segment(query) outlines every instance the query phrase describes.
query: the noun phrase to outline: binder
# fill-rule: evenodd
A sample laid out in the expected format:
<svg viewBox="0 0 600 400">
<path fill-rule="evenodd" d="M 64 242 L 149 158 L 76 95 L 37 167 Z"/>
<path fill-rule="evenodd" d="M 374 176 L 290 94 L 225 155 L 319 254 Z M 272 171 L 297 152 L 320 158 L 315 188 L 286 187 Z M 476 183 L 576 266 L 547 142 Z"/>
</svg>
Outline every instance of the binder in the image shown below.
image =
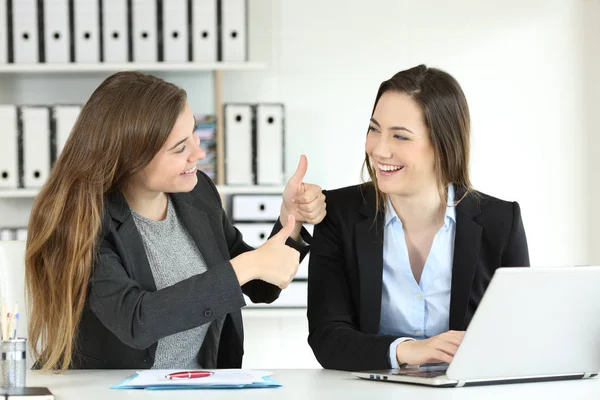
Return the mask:
<svg viewBox="0 0 600 400">
<path fill-rule="evenodd" d="M 103 56 L 103 61 L 109 63 L 123 63 L 129 61 L 129 41 L 128 10 L 127 0 L 103 0 L 101 13 L 102 17 L 102 34 Z"/>
<path fill-rule="evenodd" d="M 53 164 L 58 159 L 76 121 L 78 117 L 82 107 L 78 105 L 57 105 L 52 108 L 52 122 L 53 132 L 55 139 L 55 150 L 52 159 Z"/>
<path fill-rule="evenodd" d="M 16 229 L 16 237 L 15 239 L 19 241 L 26 241 L 27 239 L 28 229 L 26 228 L 18 228 L 20 229 Z"/>
<path fill-rule="evenodd" d="M 157 5 L 157 0 L 131 0 L 132 26 L 131 26 L 133 62 L 154 62 L 158 61 L 158 49 L 159 45 L 158 40 Z"/>
<path fill-rule="evenodd" d="M 188 0 L 170 0 L 166 1 L 162 1 L 162 39 L 164 59 L 165 62 L 185 62 L 189 61 L 189 31 L 188 18 L 189 14 L 188 9 Z"/>
<path fill-rule="evenodd" d="M 37 0 L 12 0 L 12 43 L 13 59 L 15 64 L 30 63 L 37 63 L 41 60 L 39 56 L 40 50 L 40 38 L 38 26 L 38 7 Z"/>
<path fill-rule="evenodd" d="M 16 231 L 12 229 L 8 228 L 1 228 L 0 231 L 0 241 L 11 241 L 16 239 Z"/>
<path fill-rule="evenodd" d="M 99 5 L 99 1 L 81 0 L 73 0 L 74 48 L 74 61 L 80 63 L 96 63 L 101 60 L 100 53 L 100 26 Z"/>
<path fill-rule="evenodd" d="M 20 109 L 20 118 L 22 141 L 22 155 L 23 187 L 28 188 L 37 188 L 41 187 L 49 175 L 50 165 L 50 121 L 49 108 L 40 106 L 22 106 Z"/>
<path fill-rule="evenodd" d="M 217 32 L 217 0 L 192 0 L 192 8 L 191 12 L 192 18 L 191 25 L 192 61 L 197 62 L 213 62 L 217 61 L 217 45 L 218 41 Z"/>
<path fill-rule="evenodd" d="M 69 0 L 43 0 L 43 14 L 44 60 L 48 63 L 66 63 L 70 62 L 70 46 L 71 44 L 69 14 Z"/>
<path fill-rule="evenodd" d="M 258 185 L 281 185 L 284 181 L 284 104 L 259 104 L 256 108 L 256 176 Z"/>
<path fill-rule="evenodd" d="M 232 196 L 231 203 L 231 212 L 232 220 L 237 223 L 245 221 L 248 222 L 265 221 L 272 222 L 276 221 L 280 216 L 281 194 L 274 195 L 270 194 L 237 194 Z"/>
<path fill-rule="evenodd" d="M 225 162 L 225 180 L 228 185 L 252 185 L 254 181 L 253 164 L 253 144 L 252 138 L 253 116 L 251 105 L 247 104 L 224 104 Z"/>
<path fill-rule="evenodd" d="M 0 105 L 0 143 L 3 143 L 0 147 L 0 189 L 13 189 L 18 187 L 19 181 L 18 154 L 18 119 L 16 106 L 12 105 Z"/>
<path fill-rule="evenodd" d="M 7 1 L 3 0 L 0 3 L 0 65 L 8 63 L 8 39 L 9 41 L 8 32 L 8 24 Z"/>
<path fill-rule="evenodd" d="M 247 4 L 246 0 L 221 0 L 221 29 L 222 61 L 247 61 Z"/>
</svg>

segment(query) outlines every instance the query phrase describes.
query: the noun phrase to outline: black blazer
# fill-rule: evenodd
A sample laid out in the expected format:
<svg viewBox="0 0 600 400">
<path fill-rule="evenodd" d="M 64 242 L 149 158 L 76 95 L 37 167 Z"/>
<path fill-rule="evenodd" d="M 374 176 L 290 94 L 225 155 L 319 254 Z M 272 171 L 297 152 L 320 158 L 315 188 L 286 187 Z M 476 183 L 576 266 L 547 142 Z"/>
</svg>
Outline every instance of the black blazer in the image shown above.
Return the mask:
<svg viewBox="0 0 600 400">
<path fill-rule="evenodd" d="M 229 259 L 253 249 L 243 242 L 241 233 L 231 225 L 223 209 L 220 197 L 213 183 L 205 174 L 198 172 L 198 185 L 190 192 L 170 195 L 180 219 L 197 245 L 207 264 L 207 272 L 193 276 L 174 285 L 157 291 L 141 238 L 123 195 L 119 192 L 107 197 L 98 254 L 89 288 L 88 297 L 78 329 L 71 368 L 88 369 L 106 368 L 117 369 L 146 369 L 152 367 L 158 340 L 169 335 L 190 329 L 212 321 L 218 321 L 219 330 L 215 338 L 218 348 L 216 355 L 216 368 L 241 368 L 243 352 L 243 328 L 240 308 L 245 305 L 242 292 L 249 296 L 253 302 L 271 302 L 278 298 L 281 290 L 276 286 L 257 280 L 248 282 L 241 289 Z M 301 252 L 301 260 L 308 251 L 308 246 L 300 246 L 291 240 L 286 243 Z M 311 242 L 311 236 L 304 229 L 301 236 L 307 244 Z M 281 229 L 281 224 L 276 222 L 271 236 Z"/>
<path fill-rule="evenodd" d="M 388 353 L 390 344 L 398 337 L 379 335 L 382 289 L 384 212 L 375 213 L 375 192 L 371 183 L 327 192 L 328 214 L 315 228 L 309 264 L 308 299 L 309 343 L 317 359 L 324 368 L 346 370 L 390 369 Z M 529 258 L 526 238 L 518 204 L 504 201 L 479 193 L 470 193 L 456 207 L 456 229 L 452 275 L 449 326 L 451 330 L 466 330 L 495 270 L 502 266 L 529 266 Z M 456 192 L 457 200 L 464 193 Z"/>
</svg>

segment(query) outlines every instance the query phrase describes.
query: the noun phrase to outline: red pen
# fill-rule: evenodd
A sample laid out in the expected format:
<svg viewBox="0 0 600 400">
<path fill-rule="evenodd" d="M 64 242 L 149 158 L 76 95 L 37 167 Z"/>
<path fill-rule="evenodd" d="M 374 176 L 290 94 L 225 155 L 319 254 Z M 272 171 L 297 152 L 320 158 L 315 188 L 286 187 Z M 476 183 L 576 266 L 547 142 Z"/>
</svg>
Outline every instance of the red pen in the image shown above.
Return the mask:
<svg viewBox="0 0 600 400">
<path fill-rule="evenodd" d="M 189 379 L 206 377 L 210 376 L 215 373 L 214 372 L 208 371 L 180 371 L 182 372 L 177 372 L 169 374 L 165 376 L 168 379 Z"/>
</svg>

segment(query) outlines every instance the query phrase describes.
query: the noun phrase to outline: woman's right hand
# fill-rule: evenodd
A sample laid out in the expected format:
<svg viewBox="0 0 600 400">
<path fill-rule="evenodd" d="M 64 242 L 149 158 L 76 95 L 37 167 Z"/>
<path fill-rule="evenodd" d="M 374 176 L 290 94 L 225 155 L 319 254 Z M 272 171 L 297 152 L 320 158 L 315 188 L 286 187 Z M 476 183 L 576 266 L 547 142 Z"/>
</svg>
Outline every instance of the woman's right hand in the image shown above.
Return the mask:
<svg viewBox="0 0 600 400">
<path fill-rule="evenodd" d="M 464 336 L 465 331 L 448 331 L 428 339 L 420 340 L 410 340 L 402 342 L 396 347 L 396 355 L 399 365 L 406 364 L 415 366 L 430 363 L 451 362 Z"/>
<path fill-rule="evenodd" d="M 290 214 L 285 225 L 279 232 L 268 240 L 261 246 L 255 250 L 241 254 L 230 261 L 235 271 L 241 286 L 242 285 L 252 279 L 260 279 L 277 286 L 282 289 L 286 288 L 296 274 L 299 266 L 299 252 L 285 244 L 295 227 L 295 220 L 294 216 Z"/>
</svg>

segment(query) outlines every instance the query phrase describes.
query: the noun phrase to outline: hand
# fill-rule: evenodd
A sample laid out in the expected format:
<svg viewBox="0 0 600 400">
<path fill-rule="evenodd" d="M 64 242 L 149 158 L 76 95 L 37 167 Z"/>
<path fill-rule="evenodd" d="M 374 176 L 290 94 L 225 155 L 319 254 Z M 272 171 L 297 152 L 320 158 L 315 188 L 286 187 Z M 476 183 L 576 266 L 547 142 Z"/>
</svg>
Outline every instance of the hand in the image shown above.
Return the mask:
<svg viewBox="0 0 600 400">
<path fill-rule="evenodd" d="M 428 363 L 451 362 L 464 336 L 465 331 L 449 331 L 428 339 L 412 341 L 412 340 L 401 342 L 396 349 L 396 356 L 399 364 L 419 365 Z"/>
<path fill-rule="evenodd" d="M 297 170 L 289 180 L 283 192 L 283 200 L 280 219 L 282 223 L 287 220 L 287 216 L 291 214 L 299 224 L 304 222 L 312 224 L 317 224 L 321 222 L 326 215 L 326 210 L 325 195 L 323 195 L 321 187 L 317 185 L 304 183 L 302 182 L 307 170 L 307 157 L 302 154 Z"/>
<path fill-rule="evenodd" d="M 290 215 L 286 223 L 280 231 L 266 242 L 260 247 L 252 252 L 256 257 L 253 261 L 259 268 L 257 277 L 262 280 L 277 286 L 282 289 L 286 288 L 295 276 L 298 270 L 300 253 L 298 251 L 286 245 L 286 241 L 295 227 L 295 221 L 293 215 Z"/>
</svg>

